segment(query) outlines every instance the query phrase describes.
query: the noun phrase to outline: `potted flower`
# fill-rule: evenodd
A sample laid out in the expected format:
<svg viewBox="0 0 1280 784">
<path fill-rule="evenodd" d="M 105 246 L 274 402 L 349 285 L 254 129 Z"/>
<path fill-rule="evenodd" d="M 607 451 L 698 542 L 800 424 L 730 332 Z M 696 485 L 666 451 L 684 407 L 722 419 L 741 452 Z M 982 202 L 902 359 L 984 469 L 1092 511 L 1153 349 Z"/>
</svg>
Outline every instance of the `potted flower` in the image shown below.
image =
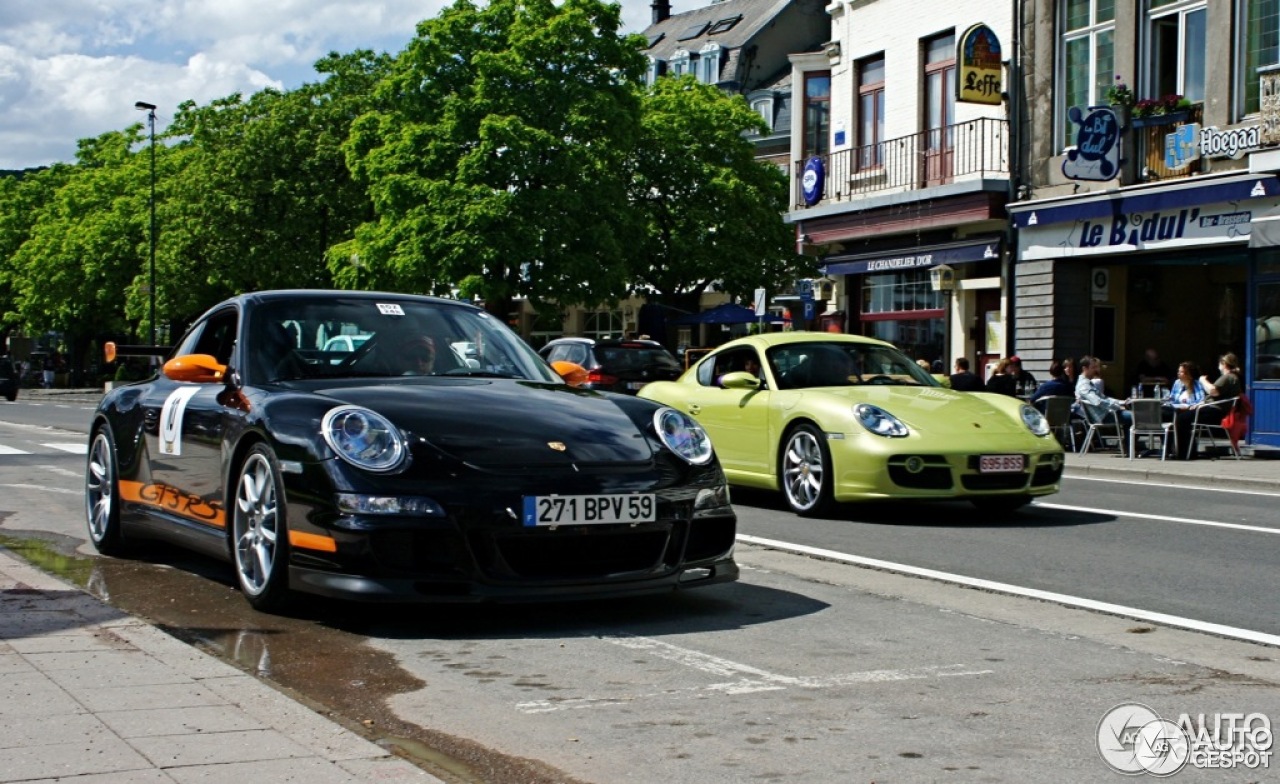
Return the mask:
<svg viewBox="0 0 1280 784">
<path fill-rule="evenodd" d="M 1136 98 L 1133 92 L 1123 80 L 1121 76 L 1117 74 L 1114 82 L 1107 92 L 1107 100 L 1110 105 L 1114 107 L 1132 108 L 1135 104 Z"/>
<path fill-rule="evenodd" d="M 1135 127 L 1176 124 L 1187 120 L 1192 103 L 1181 95 L 1175 94 L 1169 94 L 1157 99 L 1141 99 L 1136 102 L 1133 111 Z"/>
</svg>

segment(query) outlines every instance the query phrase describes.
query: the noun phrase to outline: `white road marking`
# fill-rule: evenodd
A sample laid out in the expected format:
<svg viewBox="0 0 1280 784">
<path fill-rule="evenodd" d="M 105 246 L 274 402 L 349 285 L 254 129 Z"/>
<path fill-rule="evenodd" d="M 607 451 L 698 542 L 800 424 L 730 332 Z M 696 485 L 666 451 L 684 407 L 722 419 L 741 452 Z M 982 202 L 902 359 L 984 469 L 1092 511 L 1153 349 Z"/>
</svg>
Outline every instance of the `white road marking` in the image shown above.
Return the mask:
<svg viewBox="0 0 1280 784">
<path fill-rule="evenodd" d="M 83 491 L 34 484 L 14 483 L 9 484 L 0 484 L 0 487 L 19 489 L 33 490 L 47 493 L 64 494 L 76 496 L 81 495 Z"/>
<path fill-rule="evenodd" d="M 88 444 L 83 442 L 75 443 L 41 443 L 40 445 L 72 454 L 83 455 L 88 455 Z"/>
<path fill-rule="evenodd" d="M 1280 534 L 1280 529 L 1240 524 L 1226 523 L 1218 521 L 1192 519 L 1166 515 L 1161 515 L 1073 506 L 1037 502 L 1034 507 L 1039 508 L 1053 509 L 1111 515 L 1125 517 L 1221 528 L 1271 534 Z"/>
<path fill-rule="evenodd" d="M 845 563 L 931 579 L 1011 595 L 1038 599 L 1044 601 L 1206 633 L 1268 645 L 1280 647 L 1280 636 L 1247 629 L 1211 623 L 1063 594 L 1024 587 L 843 553 L 836 551 L 740 534 L 735 538 L 740 542 L 840 563 Z"/>
<path fill-rule="evenodd" d="M 815 689 L 918 679 L 983 675 L 994 673 L 991 669 L 971 670 L 959 664 L 887 670 L 878 670 L 823 676 L 792 676 L 769 672 L 753 666 L 650 638 L 632 635 L 598 637 L 604 642 L 650 654 L 715 677 L 727 680 L 701 686 L 614 697 L 589 697 L 518 702 L 515 707 L 521 712 L 530 714 L 611 706 L 654 698 L 672 699 L 705 696 L 706 692 L 741 694 L 797 688 Z"/>
<path fill-rule="evenodd" d="M 1138 481 L 1127 479 L 1119 479 L 1069 474 L 1065 477 L 1074 480 L 1121 484 L 1139 485 L 1145 488 L 1156 487 L 1167 487 L 1183 489 L 1187 489 L 1188 485 L 1170 481 L 1160 482 L 1153 479 Z M 1193 488 L 1198 492 L 1213 492 L 1228 493 L 1234 495 L 1253 495 L 1271 497 L 1278 497 L 1280 493 L 1207 485 L 1197 485 Z M 1188 479 L 1194 479 L 1197 477 L 1184 477 Z M 1169 476 L 1168 480 L 1176 477 Z"/>
<path fill-rule="evenodd" d="M 0 455 L 19 455 L 32 454 L 29 452 L 0 444 Z"/>
</svg>

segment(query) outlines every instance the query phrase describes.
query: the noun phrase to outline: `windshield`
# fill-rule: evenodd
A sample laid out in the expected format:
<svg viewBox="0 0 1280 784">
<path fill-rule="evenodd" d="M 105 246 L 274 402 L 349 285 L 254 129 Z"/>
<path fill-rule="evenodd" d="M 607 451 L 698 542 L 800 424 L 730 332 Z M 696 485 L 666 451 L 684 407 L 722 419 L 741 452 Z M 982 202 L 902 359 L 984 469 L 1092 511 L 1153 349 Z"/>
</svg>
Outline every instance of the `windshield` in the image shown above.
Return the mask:
<svg viewBox="0 0 1280 784">
<path fill-rule="evenodd" d="M 869 384 L 880 385 L 940 386 L 939 382 L 898 349 L 888 346 L 841 341 L 817 341 L 782 345 L 773 348 L 766 354 L 780 389 L 798 389 Z"/>
<path fill-rule="evenodd" d="M 267 301 L 252 311 L 243 343 L 252 384 L 295 379 L 397 376 L 481 376 L 560 382 L 559 378 L 518 335 L 487 313 L 467 305 L 389 296 L 377 299 L 334 296 L 329 293 L 322 298 L 305 296 Z"/>
</svg>

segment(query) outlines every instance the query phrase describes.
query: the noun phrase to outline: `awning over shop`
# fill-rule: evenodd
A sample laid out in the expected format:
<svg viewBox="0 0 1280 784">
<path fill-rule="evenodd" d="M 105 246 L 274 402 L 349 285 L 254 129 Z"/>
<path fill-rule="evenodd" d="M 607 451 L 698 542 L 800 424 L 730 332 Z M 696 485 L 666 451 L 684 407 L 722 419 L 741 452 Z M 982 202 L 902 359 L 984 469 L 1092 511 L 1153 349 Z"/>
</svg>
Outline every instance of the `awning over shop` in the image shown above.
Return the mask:
<svg viewBox="0 0 1280 784">
<path fill-rule="evenodd" d="M 1280 195 L 1280 181 L 1272 174 L 1241 174 L 1206 183 L 1202 178 L 1191 178 L 1185 181 L 1130 192 L 1102 191 L 1095 194 L 1049 199 L 1008 206 L 1015 228 L 1021 229 L 1058 223 L 1105 219 L 1118 215 L 1151 213 L 1177 210 L 1198 205 L 1226 203 Z"/>
<path fill-rule="evenodd" d="M 1252 219 L 1252 228 L 1250 233 L 1248 247 L 1253 248 L 1269 248 L 1280 247 L 1280 207 L 1270 210 Z"/>
<path fill-rule="evenodd" d="M 885 252 L 829 256 L 820 265 L 826 275 L 855 274 L 896 271 L 933 267 L 941 264 L 954 265 L 1000 258 L 1001 240 L 996 237 L 906 249 L 893 254 Z"/>
<path fill-rule="evenodd" d="M 771 314 L 759 316 L 752 309 L 733 303 L 725 303 L 702 312 L 683 316 L 674 321 L 678 324 L 734 324 L 753 323 L 761 321 L 768 323 L 778 323 L 784 321 L 781 317 Z"/>
</svg>

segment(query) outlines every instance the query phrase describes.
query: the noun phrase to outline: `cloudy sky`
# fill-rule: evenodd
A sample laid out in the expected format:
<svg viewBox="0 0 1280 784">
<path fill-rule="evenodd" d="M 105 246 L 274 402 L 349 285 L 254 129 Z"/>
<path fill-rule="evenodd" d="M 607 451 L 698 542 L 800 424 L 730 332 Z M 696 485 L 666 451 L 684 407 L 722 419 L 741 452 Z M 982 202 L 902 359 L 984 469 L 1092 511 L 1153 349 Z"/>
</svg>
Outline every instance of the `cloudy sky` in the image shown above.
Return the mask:
<svg viewBox="0 0 1280 784">
<path fill-rule="evenodd" d="M 74 161 L 77 140 L 120 129 L 145 118 L 133 105 L 137 100 L 156 104 L 158 127 L 164 128 L 178 103 L 189 99 L 201 104 L 237 91 L 249 94 L 268 86 L 289 89 L 316 78 L 312 64 L 329 51 L 349 52 L 361 48 L 398 53 L 412 37 L 418 20 L 436 16 L 447 0 L 0 0 L 0 169 L 18 169 Z M 650 0 L 622 0 L 625 32 L 643 31 L 651 19 Z M 707 0 L 672 0 L 674 14 L 707 5 Z"/>
</svg>

